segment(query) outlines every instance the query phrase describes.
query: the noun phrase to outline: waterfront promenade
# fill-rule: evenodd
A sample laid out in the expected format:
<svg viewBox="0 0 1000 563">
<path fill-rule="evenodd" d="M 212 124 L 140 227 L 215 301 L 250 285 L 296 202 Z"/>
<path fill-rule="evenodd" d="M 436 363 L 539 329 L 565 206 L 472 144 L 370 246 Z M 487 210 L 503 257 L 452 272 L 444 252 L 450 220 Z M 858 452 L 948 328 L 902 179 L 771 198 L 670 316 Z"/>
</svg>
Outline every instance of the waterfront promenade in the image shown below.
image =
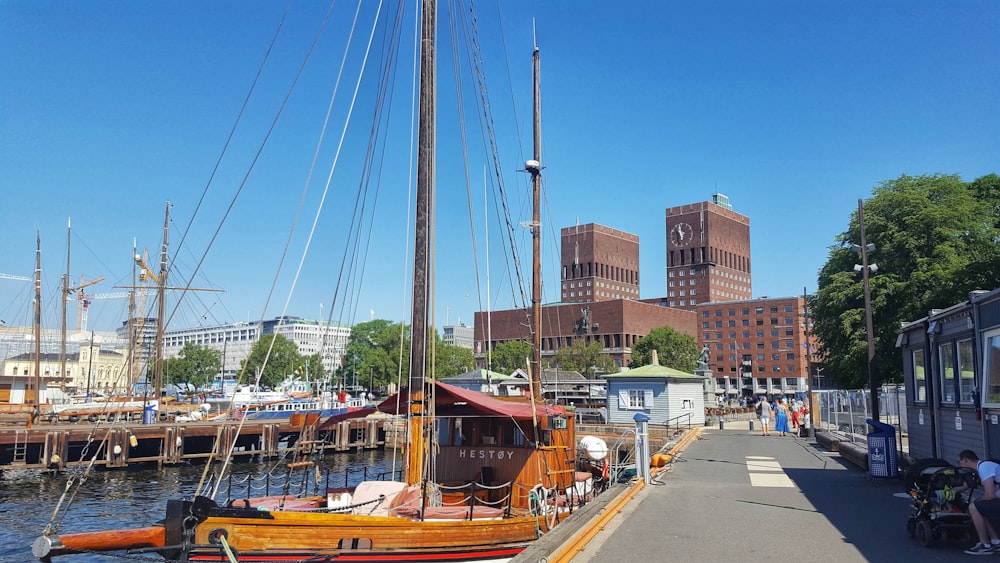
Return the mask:
<svg viewBox="0 0 1000 563">
<path fill-rule="evenodd" d="M 905 523 L 911 510 L 900 480 L 873 479 L 856 466 L 817 446 L 814 439 L 760 435 L 760 431 L 749 432 L 745 421 L 727 425 L 725 430 L 705 426 L 699 439 L 691 441 L 669 471 L 653 478 L 655 482 L 644 488 L 581 549 L 571 554 L 573 563 L 628 560 L 749 561 L 777 559 L 844 562 L 865 561 L 905 561 L 914 562 L 955 561 L 972 557 L 961 553 L 970 543 L 951 542 L 924 549 L 906 534 Z M 517 562 L 544 559 L 533 554 L 530 558 L 518 557 Z M 551 555 L 561 550 L 553 546 Z"/>
</svg>

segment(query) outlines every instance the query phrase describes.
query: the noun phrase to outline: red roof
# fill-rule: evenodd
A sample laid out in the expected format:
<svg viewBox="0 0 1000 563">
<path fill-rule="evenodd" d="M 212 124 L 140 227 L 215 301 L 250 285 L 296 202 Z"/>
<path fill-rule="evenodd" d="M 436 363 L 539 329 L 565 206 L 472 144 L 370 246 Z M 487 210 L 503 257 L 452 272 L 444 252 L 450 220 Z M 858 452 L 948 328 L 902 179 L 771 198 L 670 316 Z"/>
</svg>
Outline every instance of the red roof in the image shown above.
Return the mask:
<svg viewBox="0 0 1000 563">
<path fill-rule="evenodd" d="M 436 411 L 439 416 L 499 416 L 525 420 L 530 420 L 533 416 L 531 403 L 525 399 L 515 398 L 508 400 L 493 397 L 480 392 L 436 382 Z M 318 429 L 323 430 L 342 420 L 364 417 L 375 412 L 390 414 L 400 414 L 408 411 L 407 401 L 399 401 L 397 411 L 397 398 L 406 391 L 405 387 L 402 393 L 390 397 L 374 408 L 366 408 L 331 417 L 322 423 Z M 565 415 L 564 407 L 559 406 L 535 403 L 536 416 Z"/>
</svg>

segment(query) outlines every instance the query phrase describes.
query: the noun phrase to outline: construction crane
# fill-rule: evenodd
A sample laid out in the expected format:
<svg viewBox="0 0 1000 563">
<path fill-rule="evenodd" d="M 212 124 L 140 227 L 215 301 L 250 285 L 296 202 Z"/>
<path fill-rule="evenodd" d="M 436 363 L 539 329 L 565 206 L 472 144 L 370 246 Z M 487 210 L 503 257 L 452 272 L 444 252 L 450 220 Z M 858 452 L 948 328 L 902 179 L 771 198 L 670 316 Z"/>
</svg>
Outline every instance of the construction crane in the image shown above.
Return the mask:
<svg viewBox="0 0 1000 563">
<path fill-rule="evenodd" d="M 129 298 L 130 292 L 117 292 L 93 294 L 85 294 L 81 292 L 77 296 L 79 301 L 77 325 L 77 330 L 84 333 L 87 329 L 87 322 L 90 302 L 96 300 Z"/>
<path fill-rule="evenodd" d="M 89 306 L 89 302 L 85 299 L 85 295 L 82 290 L 87 287 L 94 285 L 104 280 L 105 276 L 99 276 L 89 281 L 85 281 L 85 276 L 81 274 L 79 285 L 75 287 L 65 287 L 65 299 L 68 301 L 70 294 L 77 292 L 78 305 L 77 320 L 77 330 L 86 330 L 85 324 L 86 314 L 85 309 Z"/>
</svg>

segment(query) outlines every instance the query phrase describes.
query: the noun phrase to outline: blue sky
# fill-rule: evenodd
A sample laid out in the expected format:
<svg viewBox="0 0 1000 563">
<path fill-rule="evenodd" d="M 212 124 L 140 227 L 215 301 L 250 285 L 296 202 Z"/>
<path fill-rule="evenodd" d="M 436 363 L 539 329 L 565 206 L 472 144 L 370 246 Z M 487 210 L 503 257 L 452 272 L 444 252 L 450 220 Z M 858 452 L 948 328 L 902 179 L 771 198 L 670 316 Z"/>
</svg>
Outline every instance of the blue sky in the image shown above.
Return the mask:
<svg viewBox="0 0 1000 563">
<path fill-rule="evenodd" d="M 496 2 L 475 5 L 502 169 L 516 222 L 529 220 L 527 176 L 517 170 L 530 153 L 530 58 L 534 32 L 542 51 L 545 302 L 558 301 L 558 231 L 576 223 L 598 223 L 640 235 L 642 298 L 665 295 L 664 209 L 723 193 L 751 222 L 754 296 L 788 296 L 816 290 L 816 275 L 838 233 L 846 229 L 850 214 L 878 183 L 905 174 L 958 173 L 965 181 L 1000 170 L 1000 2 L 898 2 L 501 2 L 502 32 Z M 132 240 L 157 258 L 166 201 L 171 200 L 172 283 L 186 282 L 208 246 L 239 186 L 243 186 L 191 285 L 226 290 L 187 297 L 172 318 L 173 328 L 274 316 L 282 311 L 339 138 L 341 124 L 331 124 L 274 298 L 264 307 L 310 167 L 355 5 L 340 1 L 252 171 L 246 172 L 311 42 L 327 5 L 296 1 L 197 217 L 196 208 L 285 8 L 285 2 L 79 2 L 4 0 L 0 5 L 0 219 L 4 227 L 0 273 L 30 276 L 34 270 L 36 230 L 42 236 L 44 324 L 57 327 L 59 281 L 66 268 L 66 220 L 73 221 L 71 280 L 106 275 L 89 293 L 118 292 L 131 283 Z M 396 83 L 363 286 L 335 289 L 359 167 L 367 141 L 361 117 L 371 115 L 372 82 L 364 80 L 315 239 L 286 312 L 305 317 L 329 316 L 350 323 L 374 317 L 398 320 L 408 317 L 407 257 L 410 55 L 403 55 Z M 469 130 L 469 181 L 459 148 L 448 24 L 439 24 L 438 275 L 437 325 L 471 320 L 473 312 L 486 307 L 484 207 L 482 134 Z M 0 279 L 0 317 L 9 325 L 31 324 L 31 287 L 25 282 Z M 511 307 L 509 276 L 500 260 L 501 229 L 490 223 L 490 307 Z M 125 319 L 125 299 L 95 301 L 89 327 L 109 331 Z M 359 69 L 355 50 L 342 78 L 333 123 L 342 118 Z M 476 255 L 469 240 L 470 205 L 477 221 Z M 358 21 L 370 21 L 377 4 L 365 3 Z M 467 82 L 462 86 L 468 108 L 476 90 Z M 184 246 L 176 244 L 191 223 Z M 516 236 L 525 251 L 526 232 Z"/>
</svg>

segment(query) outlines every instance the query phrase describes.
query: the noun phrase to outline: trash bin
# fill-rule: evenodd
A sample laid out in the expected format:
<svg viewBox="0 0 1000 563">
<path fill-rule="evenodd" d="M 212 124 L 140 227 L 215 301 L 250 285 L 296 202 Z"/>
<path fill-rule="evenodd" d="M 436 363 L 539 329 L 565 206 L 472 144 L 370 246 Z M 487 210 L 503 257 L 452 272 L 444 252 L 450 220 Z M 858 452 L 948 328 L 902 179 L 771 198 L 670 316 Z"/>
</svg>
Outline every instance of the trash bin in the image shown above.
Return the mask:
<svg viewBox="0 0 1000 563">
<path fill-rule="evenodd" d="M 156 410 L 152 404 L 145 406 L 143 413 L 143 418 L 142 420 L 143 424 L 154 424 L 156 421 Z"/>
<path fill-rule="evenodd" d="M 869 473 L 871 477 L 886 478 L 898 478 L 897 445 L 896 447 L 895 427 L 870 419 L 865 420 L 874 430 L 867 435 Z"/>
</svg>

